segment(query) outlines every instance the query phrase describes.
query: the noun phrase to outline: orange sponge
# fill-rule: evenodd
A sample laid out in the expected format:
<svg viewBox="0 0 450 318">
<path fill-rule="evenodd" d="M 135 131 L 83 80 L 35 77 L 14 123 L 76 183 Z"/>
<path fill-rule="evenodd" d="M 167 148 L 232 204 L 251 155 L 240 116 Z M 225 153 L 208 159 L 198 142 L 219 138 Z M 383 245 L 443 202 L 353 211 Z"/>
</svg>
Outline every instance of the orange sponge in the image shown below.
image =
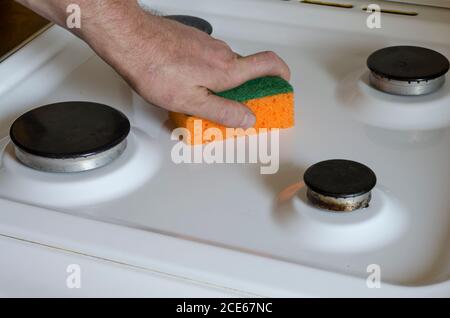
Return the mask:
<svg viewBox="0 0 450 318">
<path fill-rule="evenodd" d="M 294 95 L 292 86 L 286 81 L 278 77 L 265 77 L 259 79 L 253 80 L 246 83 L 237 88 L 217 94 L 219 96 L 240 102 L 248 106 L 256 117 L 256 123 L 253 130 L 249 130 L 244 134 L 258 133 L 263 127 L 266 131 L 275 128 L 290 128 L 294 126 Z M 221 131 L 221 134 L 214 134 L 214 141 L 230 137 L 225 127 L 204 119 L 179 113 L 171 112 L 170 118 L 176 127 L 186 128 L 189 132 L 189 136 L 184 141 L 191 145 L 206 143 L 211 141 L 207 134 L 203 133 L 210 128 L 216 128 Z"/>
</svg>

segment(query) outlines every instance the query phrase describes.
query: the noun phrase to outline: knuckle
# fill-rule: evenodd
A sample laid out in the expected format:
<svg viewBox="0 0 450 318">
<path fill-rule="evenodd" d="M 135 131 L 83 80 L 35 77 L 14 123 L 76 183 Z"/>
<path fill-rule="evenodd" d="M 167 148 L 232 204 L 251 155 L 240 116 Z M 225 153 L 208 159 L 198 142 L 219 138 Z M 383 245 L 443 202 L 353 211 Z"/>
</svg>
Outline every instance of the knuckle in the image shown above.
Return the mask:
<svg viewBox="0 0 450 318">
<path fill-rule="evenodd" d="M 216 66 L 217 67 L 223 70 L 226 70 L 233 67 L 237 59 L 236 55 L 230 48 L 226 43 L 218 40 L 215 41 L 219 41 L 219 46 L 216 46 L 213 50 L 213 59 L 211 60 Z"/>
<path fill-rule="evenodd" d="M 216 46 L 222 49 L 228 50 L 231 51 L 231 49 L 229 45 L 224 41 L 218 39 L 214 39 L 214 42 Z"/>
<path fill-rule="evenodd" d="M 264 58 L 268 61 L 275 62 L 279 62 L 280 60 L 279 56 L 274 52 L 272 51 L 268 51 L 264 52 Z"/>
<path fill-rule="evenodd" d="M 227 52 L 226 52 L 220 57 L 222 58 L 218 59 L 220 69 L 227 72 L 232 71 L 236 64 L 236 56 Z"/>
<path fill-rule="evenodd" d="M 268 58 L 277 59 L 278 57 L 278 55 L 273 51 L 266 51 L 265 53 Z"/>
</svg>

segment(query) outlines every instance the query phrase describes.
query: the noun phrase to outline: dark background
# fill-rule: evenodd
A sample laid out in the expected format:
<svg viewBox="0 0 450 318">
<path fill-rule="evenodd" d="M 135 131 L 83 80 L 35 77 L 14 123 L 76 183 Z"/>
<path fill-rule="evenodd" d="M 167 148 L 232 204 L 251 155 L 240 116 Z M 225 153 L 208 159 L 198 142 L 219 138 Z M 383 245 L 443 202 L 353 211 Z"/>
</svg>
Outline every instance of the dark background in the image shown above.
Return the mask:
<svg viewBox="0 0 450 318">
<path fill-rule="evenodd" d="M 15 48 L 46 25 L 49 23 L 49 22 L 12 0 L 0 0 L 0 58 Z"/>
</svg>

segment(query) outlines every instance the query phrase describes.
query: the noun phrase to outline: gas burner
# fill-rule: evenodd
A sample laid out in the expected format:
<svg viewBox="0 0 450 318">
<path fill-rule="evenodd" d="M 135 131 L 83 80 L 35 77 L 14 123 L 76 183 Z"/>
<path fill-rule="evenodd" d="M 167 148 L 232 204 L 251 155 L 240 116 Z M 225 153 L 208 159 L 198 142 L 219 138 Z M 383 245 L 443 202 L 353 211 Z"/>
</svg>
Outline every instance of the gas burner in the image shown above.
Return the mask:
<svg viewBox="0 0 450 318">
<path fill-rule="evenodd" d="M 439 89 L 445 83 L 445 75 L 449 69 L 449 62 L 447 58 L 438 52 L 426 48 L 411 46 L 395 46 L 385 48 L 377 51 L 370 55 L 367 61 L 368 68 L 371 70 L 370 79 L 371 85 L 384 92 L 399 95 L 423 95 L 431 93 Z"/>
<path fill-rule="evenodd" d="M 164 17 L 178 22 L 188 26 L 193 27 L 210 35 L 213 33 L 213 28 L 211 24 L 207 21 L 203 19 L 197 17 L 185 15 L 169 15 Z"/>
<path fill-rule="evenodd" d="M 10 131 L 10 136 L 14 146 L 16 157 L 24 164 L 34 169 L 49 172 L 78 172 L 90 170 L 107 165 L 120 156 L 125 150 L 127 143 L 126 138 L 130 131 L 130 123 L 124 114 L 108 106 L 100 104 L 87 102 L 63 102 L 40 107 L 26 113 L 17 119 L 13 124 Z"/>
<path fill-rule="evenodd" d="M 364 165 L 353 161 L 336 159 L 320 162 L 308 168 L 304 175 L 304 181 L 307 186 L 307 196 L 311 203 L 321 208 L 333 211 L 342 212 L 350 212 L 359 209 L 368 207 L 371 197 L 371 191 L 375 186 L 377 181 L 375 173 L 371 169 Z"/>
</svg>

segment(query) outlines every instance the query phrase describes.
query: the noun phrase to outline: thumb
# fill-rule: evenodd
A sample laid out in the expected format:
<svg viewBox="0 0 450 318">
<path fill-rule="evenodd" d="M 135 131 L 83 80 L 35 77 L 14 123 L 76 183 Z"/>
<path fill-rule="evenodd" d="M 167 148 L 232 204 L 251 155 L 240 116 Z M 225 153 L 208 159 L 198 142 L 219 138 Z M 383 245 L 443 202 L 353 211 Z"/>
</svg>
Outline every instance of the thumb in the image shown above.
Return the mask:
<svg viewBox="0 0 450 318">
<path fill-rule="evenodd" d="M 200 105 L 196 105 L 195 110 L 193 110 L 192 115 L 213 121 L 226 127 L 237 128 L 242 128 L 246 129 L 254 126 L 256 121 L 255 116 L 248 107 L 240 103 L 217 96 L 212 93 L 205 88 L 203 88 L 207 93 L 206 97 Z"/>
</svg>

